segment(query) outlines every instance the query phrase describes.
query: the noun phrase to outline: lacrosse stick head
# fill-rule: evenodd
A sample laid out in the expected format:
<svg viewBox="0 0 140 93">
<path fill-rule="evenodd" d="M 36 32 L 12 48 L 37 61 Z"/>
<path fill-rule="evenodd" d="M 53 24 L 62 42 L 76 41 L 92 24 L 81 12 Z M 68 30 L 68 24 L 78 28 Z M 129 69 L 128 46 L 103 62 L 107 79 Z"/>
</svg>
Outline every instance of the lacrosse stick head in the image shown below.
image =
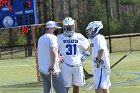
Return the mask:
<svg viewBox="0 0 140 93">
<path fill-rule="evenodd" d="M 82 55 L 81 60 L 83 61 L 90 56 L 90 53 L 88 51 L 84 51 Z"/>
</svg>

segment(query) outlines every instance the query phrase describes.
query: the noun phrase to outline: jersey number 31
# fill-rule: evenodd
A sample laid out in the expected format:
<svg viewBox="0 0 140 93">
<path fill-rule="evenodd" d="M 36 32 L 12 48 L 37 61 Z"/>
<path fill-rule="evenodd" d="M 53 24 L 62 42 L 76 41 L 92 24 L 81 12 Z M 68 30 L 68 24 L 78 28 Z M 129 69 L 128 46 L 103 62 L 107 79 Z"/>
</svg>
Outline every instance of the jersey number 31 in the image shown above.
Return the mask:
<svg viewBox="0 0 140 93">
<path fill-rule="evenodd" d="M 66 47 L 68 50 L 66 53 L 68 55 L 76 55 L 76 53 L 77 45 L 75 44 L 67 44 Z"/>
</svg>

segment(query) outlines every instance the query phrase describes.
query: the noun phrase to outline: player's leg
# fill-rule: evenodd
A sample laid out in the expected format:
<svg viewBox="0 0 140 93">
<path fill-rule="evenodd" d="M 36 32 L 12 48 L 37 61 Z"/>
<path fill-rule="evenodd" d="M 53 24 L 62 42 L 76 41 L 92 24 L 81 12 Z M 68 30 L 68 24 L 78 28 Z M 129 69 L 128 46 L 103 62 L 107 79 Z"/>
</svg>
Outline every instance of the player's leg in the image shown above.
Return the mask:
<svg viewBox="0 0 140 93">
<path fill-rule="evenodd" d="M 100 87 L 99 89 L 95 89 L 95 92 L 98 93 L 103 93 L 102 89 Z"/>
<path fill-rule="evenodd" d="M 73 85 L 73 93 L 79 93 L 79 86 Z"/>
<path fill-rule="evenodd" d="M 79 66 L 73 67 L 73 93 L 79 93 L 79 86 L 83 86 L 85 83 L 85 77 L 83 69 L 83 66 L 81 65 Z"/>
<path fill-rule="evenodd" d="M 57 93 L 67 93 L 64 83 L 64 81 L 63 77 L 61 73 L 55 73 L 57 74 L 53 74 L 53 86 L 56 92 Z"/>
<path fill-rule="evenodd" d="M 102 74 L 102 78 L 101 87 L 103 91 L 103 93 L 109 93 L 109 87 L 111 86 L 110 77 L 109 78 L 110 73 L 107 73 L 105 68 L 101 68 L 103 69 Z"/>
<path fill-rule="evenodd" d="M 110 76 L 110 74 L 106 72 L 104 68 L 103 67 L 103 71 L 102 75 L 103 73 L 101 86 L 102 87 L 103 93 L 109 93 L 109 88 L 111 85 L 110 78 L 109 74 Z"/>
<path fill-rule="evenodd" d="M 71 72 L 72 68 L 73 67 L 70 67 L 64 63 L 62 63 L 62 74 L 64 79 L 65 85 L 67 92 L 68 92 L 72 84 L 72 72 L 71 74 L 72 70 Z"/>
<path fill-rule="evenodd" d="M 50 93 L 50 89 L 51 85 L 50 87 L 49 75 L 46 75 L 40 72 L 41 77 L 43 82 L 43 87 L 44 93 Z"/>
<path fill-rule="evenodd" d="M 70 88 L 71 87 L 66 87 L 67 93 L 68 93 L 68 92 Z"/>
<path fill-rule="evenodd" d="M 93 69 L 93 78 L 95 91 L 97 93 L 103 93 L 101 88 L 102 74 L 102 69 L 100 68 L 96 68 L 98 69 Z"/>
<path fill-rule="evenodd" d="M 103 89 L 99 88 L 101 89 L 95 89 L 95 92 L 98 93 L 109 93 L 109 90 L 107 89 Z"/>
<path fill-rule="evenodd" d="M 103 93 L 109 93 L 109 90 L 107 89 L 103 89 Z"/>
</svg>

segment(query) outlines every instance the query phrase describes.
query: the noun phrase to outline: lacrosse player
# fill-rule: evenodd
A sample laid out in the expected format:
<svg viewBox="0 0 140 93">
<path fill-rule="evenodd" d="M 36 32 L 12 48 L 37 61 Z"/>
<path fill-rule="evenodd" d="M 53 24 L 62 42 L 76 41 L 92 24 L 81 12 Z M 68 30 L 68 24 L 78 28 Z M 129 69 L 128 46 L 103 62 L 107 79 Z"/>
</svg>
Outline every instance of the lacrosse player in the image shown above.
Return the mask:
<svg viewBox="0 0 140 93">
<path fill-rule="evenodd" d="M 65 86 L 67 90 L 67 93 L 69 89 L 72 85 L 73 87 L 73 93 L 79 93 L 79 86 L 83 86 L 85 83 L 85 77 L 83 71 L 83 67 L 81 62 L 81 58 L 83 53 L 83 51 L 87 50 L 87 49 L 89 46 L 88 38 L 87 40 L 82 34 L 78 33 L 75 32 L 75 24 L 74 20 L 70 17 L 66 17 L 63 21 L 63 33 L 57 36 L 58 42 L 58 49 L 60 53 L 63 57 L 62 68 L 62 73 L 64 78 L 65 84 Z"/>
<path fill-rule="evenodd" d="M 43 81 L 44 93 L 50 93 L 51 90 L 51 93 L 52 93 L 52 87 L 51 87 L 52 85 L 56 93 L 66 93 L 66 90 L 64 85 L 64 81 L 61 72 L 60 74 L 59 61 L 60 59 L 61 61 L 61 56 L 59 60 L 58 54 L 58 47 L 57 38 L 53 33 L 56 28 L 58 28 L 58 27 L 57 23 L 53 21 L 50 21 L 46 23 L 46 29 L 47 27 L 46 33 L 39 38 L 38 45 L 38 62 L 40 74 Z"/>
<path fill-rule="evenodd" d="M 97 93 L 109 93 L 109 86 L 111 86 L 110 80 L 109 76 L 111 72 L 110 69 L 109 53 L 107 45 L 107 43 L 104 36 L 100 34 L 100 32 L 103 27 L 102 21 L 94 21 L 89 23 L 86 29 L 86 33 L 88 37 L 91 41 L 92 56 L 93 60 L 92 64 L 93 72 L 94 83 L 95 91 Z"/>
</svg>

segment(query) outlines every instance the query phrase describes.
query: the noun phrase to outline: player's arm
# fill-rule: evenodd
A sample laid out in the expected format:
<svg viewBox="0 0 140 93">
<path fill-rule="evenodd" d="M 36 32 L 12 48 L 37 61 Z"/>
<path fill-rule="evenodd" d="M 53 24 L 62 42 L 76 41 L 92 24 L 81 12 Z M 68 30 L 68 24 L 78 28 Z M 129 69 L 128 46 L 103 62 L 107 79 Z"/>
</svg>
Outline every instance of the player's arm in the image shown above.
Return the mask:
<svg viewBox="0 0 140 93">
<path fill-rule="evenodd" d="M 56 59 L 56 52 L 57 52 L 55 47 L 51 47 L 51 53 L 50 51 L 51 55 L 51 65 L 49 69 L 50 73 L 53 73 L 54 71 L 54 66 Z"/>
<path fill-rule="evenodd" d="M 84 50 L 82 54 L 81 61 L 83 61 L 89 57 L 91 53 L 90 49 L 90 45 L 86 50 Z"/>
<path fill-rule="evenodd" d="M 101 62 L 102 62 L 101 58 L 103 54 L 104 50 L 102 49 L 101 48 L 98 52 L 98 54 L 96 58 L 95 56 L 94 62 L 96 63 L 97 67 L 98 69 Z"/>
<path fill-rule="evenodd" d="M 100 62 L 101 58 L 103 54 L 103 51 L 105 50 L 101 49 L 98 51 L 97 61 Z"/>
<path fill-rule="evenodd" d="M 90 46 L 86 49 L 90 51 L 90 55 L 92 52 L 92 44 L 90 39 L 88 39 L 89 45 Z"/>
<path fill-rule="evenodd" d="M 91 53 L 90 49 L 91 51 L 90 44 L 89 40 L 84 37 L 83 36 L 84 40 L 83 39 L 84 42 L 83 47 L 83 51 L 81 59 L 83 61 L 89 57 Z M 89 53 L 89 51 L 90 51 L 90 52 Z"/>
<path fill-rule="evenodd" d="M 64 57 L 62 55 L 58 50 L 58 58 L 59 62 L 63 62 Z"/>
</svg>

